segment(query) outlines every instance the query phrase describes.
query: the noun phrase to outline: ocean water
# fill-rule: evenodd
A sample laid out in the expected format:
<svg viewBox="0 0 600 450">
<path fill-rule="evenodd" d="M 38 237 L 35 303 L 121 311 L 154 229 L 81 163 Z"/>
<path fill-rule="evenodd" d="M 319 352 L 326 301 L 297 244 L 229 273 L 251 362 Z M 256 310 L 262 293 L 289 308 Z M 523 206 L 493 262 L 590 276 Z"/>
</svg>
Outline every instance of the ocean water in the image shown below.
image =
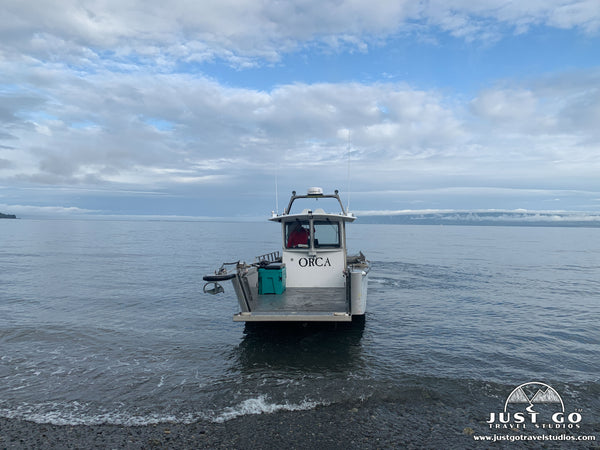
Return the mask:
<svg viewBox="0 0 600 450">
<path fill-rule="evenodd" d="M 280 411 L 309 410 L 325 406 L 366 404 L 422 404 L 432 414 L 465 415 L 463 425 L 484 423 L 490 412 L 501 411 L 508 394 L 518 385 L 534 381 L 549 384 L 561 394 L 567 409 L 576 410 L 593 429 L 600 421 L 600 228 L 567 228 L 426 226 L 353 224 L 347 237 L 352 251 L 362 250 L 372 264 L 365 324 L 346 328 L 253 328 L 231 321 L 238 305 L 231 284 L 225 284 L 225 293 L 214 297 L 202 293 L 204 274 L 212 273 L 222 262 L 253 261 L 254 256 L 280 249 L 279 226 L 269 223 L 217 223 L 190 221 L 156 221 L 0 220 L 0 416 L 60 424 L 89 424 L 108 423 L 130 425 L 203 420 L 223 422 L 249 414 L 275 414 Z"/>
</svg>

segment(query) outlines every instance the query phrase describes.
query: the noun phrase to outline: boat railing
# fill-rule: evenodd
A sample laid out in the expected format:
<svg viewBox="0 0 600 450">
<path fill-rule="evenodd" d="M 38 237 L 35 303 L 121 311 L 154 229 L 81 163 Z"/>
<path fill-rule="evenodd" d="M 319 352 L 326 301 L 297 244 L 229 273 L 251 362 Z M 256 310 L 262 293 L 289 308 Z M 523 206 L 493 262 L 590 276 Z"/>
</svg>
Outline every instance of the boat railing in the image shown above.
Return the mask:
<svg viewBox="0 0 600 450">
<path fill-rule="evenodd" d="M 279 251 L 275 251 L 269 253 L 258 256 L 255 257 L 257 263 L 268 262 L 268 263 L 272 262 L 276 262 L 281 260 L 281 255 Z"/>
<path fill-rule="evenodd" d="M 323 194 L 321 188 L 313 188 L 305 195 L 297 195 L 296 191 L 293 191 L 288 205 L 284 212 L 284 215 L 289 215 L 293 204 L 295 200 L 300 199 L 320 199 L 331 198 L 336 199 L 341 209 L 342 215 L 347 215 L 339 195 L 339 191 L 335 190 L 334 194 Z"/>
</svg>

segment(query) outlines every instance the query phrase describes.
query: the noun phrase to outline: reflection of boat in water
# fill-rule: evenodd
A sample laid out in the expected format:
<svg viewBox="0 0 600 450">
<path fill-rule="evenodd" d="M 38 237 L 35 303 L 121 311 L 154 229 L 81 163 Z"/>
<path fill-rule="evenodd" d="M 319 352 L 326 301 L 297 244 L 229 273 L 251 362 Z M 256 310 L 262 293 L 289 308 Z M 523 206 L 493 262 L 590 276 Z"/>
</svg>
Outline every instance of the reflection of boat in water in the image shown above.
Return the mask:
<svg viewBox="0 0 600 450">
<path fill-rule="evenodd" d="M 264 323 L 246 322 L 242 339 L 237 347 L 231 349 L 231 355 L 237 361 L 239 369 L 247 373 L 255 373 L 267 368 L 270 373 L 277 370 L 286 371 L 296 369 L 303 373 L 327 370 L 358 370 L 365 362 L 365 354 L 361 343 L 365 328 L 365 322 L 355 317 L 352 322 L 313 322 L 309 323 L 291 322 L 269 323 L 268 327 Z"/>
<path fill-rule="evenodd" d="M 262 322 L 350 322 L 358 318 L 363 319 L 366 309 L 368 275 L 370 264 L 362 253 L 352 256 L 347 254 L 346 237 L 346 226 L 357 218 L 344 209 L 337 190 L 334 194 L 324 194 L 321 188 L 309 188 L 307 195 L 297 195 L 294 191 L 284 214 L 274 214 L 269 220 L 280 223 L 282 227 L 282 252 L 273 252 L 257 257 L 255 263 L 238 262 L 224 265 L 213 275 L 204 276 L 206 283 L 203 291 L 213 294 L 224 292 L 220 282 L 231 279 L 241 311 L 233 316 L 234 321 Z M 291 214 L 292 205 L 297 201 L 322 201 L 326 199 L 334 200 L 342 210 L 338 213 L 326 213 L 322 208 L 304 209 L 298 213 Z M 227 265 L 235 266 L 234 270 L 227 270 Z"/>
</svg>

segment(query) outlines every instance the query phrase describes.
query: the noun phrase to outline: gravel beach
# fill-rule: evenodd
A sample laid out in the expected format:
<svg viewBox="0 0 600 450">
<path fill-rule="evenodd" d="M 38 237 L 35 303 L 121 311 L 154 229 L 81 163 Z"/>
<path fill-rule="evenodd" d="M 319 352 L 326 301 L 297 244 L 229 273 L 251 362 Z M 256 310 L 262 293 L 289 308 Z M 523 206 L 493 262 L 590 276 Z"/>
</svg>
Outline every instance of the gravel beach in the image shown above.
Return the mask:
<svg viewBox="0 0 600 450">
<path fill-rule="evenodd" d="M 404 404 L 381 404 L 377 406 L 361 403 L 356 405 L 325 406 L 305 411 L 287 411 L 268 414 L 242 416 L 222 423 L 199 422 L 188 424 L 166 423 L 141 426 L 99 425 L 63 425 L 41 424 L 15 419 L 0 418 L 0 448 L 129 448 L 133 449 L 152 448 L 330 448 L 480 448 L 462 428 L 451 421 L 439 419 L 430 420 L 418 415 Z"/>
<path fill-rule="evenodd" d="M 352 404 L 324 406 L 304 411 L 285 411 L 268 414 L 245 415 L 222 423 L 198 422 L 189 424 L 167 423 L 139 426 L 105 425 L 63 425 L 41 424 L 15 419 L 0 418 L 0 449 L 81 448 L 141 449 L 162 448 L 185 449 L 189 448 L 292 449 L 318 448 L 331 449 L 385 449 L 389 448 L 430 449 L 537 448 L 566 448 L 599 449 L 599 441 L 574 443 L 558 442 L 497 442 L 493 444 L 474 441 L 473 434 L 490 434 L 486 424 L 461 408 L 451 408 L 432 402 L 413 404 L 390 402 L 367 402 Z M 588 430 L 598 436 L 597 424 Z M 523 433 L 518 431 L 508 431 L 515 435 Z"/>
</svg>

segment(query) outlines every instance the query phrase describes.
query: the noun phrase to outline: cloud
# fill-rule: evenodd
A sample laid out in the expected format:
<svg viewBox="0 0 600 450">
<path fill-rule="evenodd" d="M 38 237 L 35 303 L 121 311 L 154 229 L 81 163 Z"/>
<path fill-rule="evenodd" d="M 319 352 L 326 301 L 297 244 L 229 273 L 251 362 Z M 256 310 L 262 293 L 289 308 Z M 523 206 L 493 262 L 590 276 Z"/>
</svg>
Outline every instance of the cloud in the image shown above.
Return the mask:
<svg viewBox="0 0 600 450">
<path fill-rule="evenodd" d="M 595 135 L 599 129 L 596 125 L 600 116 L 600 71 L 596 69 L 582 71 L 567 71 L 534 79 L 514 82 L 512 87 L 499 86 L 486 89 L 470 102 L 472 112 L 481 118 L 490 121 L 495 126 L 507 124 L 512 127 L 519 123 L 533 133 L 549 133 L 576 132 L 584 134 Z"/>
<path fill-rule="evenodd" d="M 565 211 L 528 211 L 523 209 L 513 210 L 429 210 L 369 211 L 357 212 L 362 223 L 415 224 L 441 225 L 445 224 L 454 225 L 488 225 L 505 226 L 509 225 L 530 226 L 575 226 L 596 227 L 600 226 L 600 214 L 596 213 Z"/>
<path fill-rule="evenodd" d="M 342 43 L 361 44 L 363 34 L 383 34 L 392 32 L 404 18 L 410 2 L 380 1 L 375 5 L 363 2 L 324 2 L 313 0 L 297 2 L 223 0 L 198 2 L 172 1 L 166 9 L 164 3 L 154 0 L 123 3 L 118 1 L 85 1 L 65 0 L 58 9 L 52 1 L 39 1 L 35 5 L 12 0 L 3 5 L 4 14 L 0 20 L 0 36 L 5 48 L 10 47 L 24 53 L 47 59 L 58 53 L 92 59 L 100 52 L 114 52 L 115 57 L 133 55 L 155 59 L 163 58 L 193 61 L 203 61 L 221 58 L 241 66 L 256 58 L 269 61 L 279 60 L 281 53 L 298 49 L 306 42 L 320 41 L 327 45 L 338 46 Z"/>
<path fill-rule="evenodd" d="M 507 2 L 503 0 L 430 0 L 415 2 L 407 0 L 335 1 L 308 0 L 292 2 L 240 0 L 217 0 L 198 2 L 172 0 L 167 8 L 157 0 L 123 2 L 114 0 L 104 1 L 89 0 L 85 1 L 65 0 L 58 9 L 54 1 L 44 0 L 33 3 L 11 0 L 3 3 L 3 13 L 0 19 L 0 47 L 6 55 L 25 54 L 51 62 L 58 55 L 67 55 L 72 63 L 97 65 L 102 57 L 127 64 L 127 58 L 132 56 L 172 67 L 174 61 L 209 61 L 223 59 L 238 67 L 252 66 L 262 61 L 279 61 L 283 54 L 299 50 L 306 46 L 323 46 L 330 49 L 356 49 L 361 51 L 380 40 L 402 33 L 435 34 L 434 29 L 468 40 L 495 39 L 509 33 L 522 33 L 531 27 L 540 25 L 565 29 L 579 29 L 586 33 L 596 33 L 600 27 L 600 13 L 595 0 L 579 1 L 551 0 L 531 2 Z"/>
<path fill-rule="evenodd" d="M 471 103 L 473 110 L 477 115 L 497 123 L 506 123 L 513 124 L 522 122 L 524 118 L 528 120 L 536 114 L 537 104 L 537 100 L 531 91 L 525 90 L 489 89 L 479 94 Z"/>
<path fill-rule="evenodd" d="M 569 178 L 576 183 L 595 183 L 593 173 L 600 171 L 600 158 L 597 149 L 600 145 L 600 132 L 596 124 L 600 119 L 600 71 L 596 70 L 572 71 L 514 82 L 511 87 L 501 86 L 485 89 L 469 102 L 469 109 L 472 116 L 474 150 L 482 152 L 479 157 L 495 164 L 497 169 L 506 168 L 516 177 L 520 175 L 538 180 L 545 177 L 547 184 L 555 180 Z"/>
<path fill-rule="evenodd" d="M 0 159 L 0 169 L 4 169 L 9 168 L 12 166 L 12 162 L 6 159 Z"/>
<path fill-rule="evenodd" d="M 384 182 L 391 186 L 418 184 L 428 180 L 451 185 L 463 185 L 465 177 L 477 183 L 517 183 L 530 186 L 569 179 L 577 183 L 589 183 L 600 170 L 597 148 L 600 141 L 598 129 L 600 74 L 589 72 L 573 72 L 516 82 L 504 81 L 502 86 L 486 88 L 465 102 L 432 90 L 419 90 L 402 83 L 302 83 L 282 85 L 267 91 L 229 87 L 207 78 L 186 74 L 117 74 L 107 70 L 83 76 L 76 70 L 33 63 L 30 71 L 21 65 L 24 85 L 3 97 L 2 110 L 6 134 L 11 136 L 0 149 L 1 175 L 12 182 L 52 185 L 106 186 L 149 189 L 170 187 L 187 191 L 197 186 L 239 187 L 286 172 L 289 182 L 304 186 L 327 178 L 338 188 L 346 183 L 348 156 L 352 161 L 354 181 L 369 190 Z"/>
<path fill-rule="evenodd" d="M 507 2 L 503 0 L 460 0 L 456 1 L 434 0 L 429 0 L 421 3 L 420 15 L 425 21 L 442 29 L 454 35 L 468 40 L 481 39 L 497 39 L 510 32 L 518 34 L 524 33 L 534 26 L 541 26 L 554 27 L 562 29 L 579 29 L 586 33 L 596 33 L 600 28 L 600 14 L 597 3 L 593 0 L 576 0 L 572 1 L 558 0 L 553 0 L 518 2 Z"/>
<path fill-rule="evenodd" d="M 550 11 L 548 15 L 548 25 L 566 29 L 577 27 L 582 29 L 586 32 L 591 33 L 597 32 L 600 27 L 600 15 L 598 12 L 598 4 L 593 0 L 582 0 L 584 1 L 566 2 L 562 2 Z"/>
<path fill-rule="evenodd" d="M 342 82 L 265 82 L 262 89 L 234 87 L 230 80 L 209 77 L 198 71 L 208 61 L 216 74 L 229 64 L 244 76 L 259 77 L 264 73 L 245 69 L 284 65 L 289 54 L 309 58 L 316 53 L 368 53 L 373 46 L 414 39 L 435 43 L 450 34 L 465 42 L 492 42 L 508 35 L 521 35 L 536 27 L 552 27 L 593 34 L 599 30 L 600 11 L 595 1 L 506 2 L 501 0 L 349 1 L 262 2 L 237 0 L 193 2 L 173 1 L 167 6 L 157 0 L 124 2 L 67 0 L 58 8 L 51 2 L 4 1 L 0 20 L 0 174 L 3 184 L 15 186 L 73 186 L 85 191 L 91 188 L 160 191 L 182 196 L 213 190 L 239 192 L 247 185 L 266 192 L 276 175 L 292 186 L 319 185 L 324 178 L 334 187 L 346 185 L 349 165 L 355 185 L 365 190 L 420 188 L 511 186 L 527 189 L 542 185 L 550 189 L 562 184 L 575 189 L 596 188 L 600 164 L 597 149 L 600 143 L 600 72 L 596 69 L 566 71 L 519 80 L 506 79 L 460 95 L 447 89 L 388 82 L 366 81 L 354 71 Z"/>
<path fill-rule="evenodd" d="M 60 217 L 89 214 L 99 212 L 96 211 L 74 207 L 54 206 L 45 206 L 23 205 L 13 204 L 9 205 L 5 204 L 0 204 L 0 210 L 5 211 L 11 211 L 11 214 L 14 214 L 18 216 L 29 216 Z"/>
<path fill-rule="evenodd" d="M 438 93 L 412 89 L 402 84 L 327 83 L 282 85 L 269 92 L 227 87 L 209 79 L 185 74 L 117 74 L 105 71 L 83 77 L 76 71 L 35 66 L 23 81 L 31 87 L 10 95 L 9 101 L 3 102 L 4 114 L 10 118 L 11 145 L 17 150 L 0 153 L 1 158 L 12 162 L 5 174 L 15 179 L 50 184 L 92 184 L 105 182 L 162 185 L 172 183 L 218 183 L 243 174 L 249 169 L 259 172 L 272 172 L 275 166 L 305 167 L 346 162 L 348 146 L 345 131 L 350 130 L 354 159 L 368 159 L 375 155 L 385 159 L 418 158 L 438 153 L 465 138 L 460 122 Z"/>
</svg>

